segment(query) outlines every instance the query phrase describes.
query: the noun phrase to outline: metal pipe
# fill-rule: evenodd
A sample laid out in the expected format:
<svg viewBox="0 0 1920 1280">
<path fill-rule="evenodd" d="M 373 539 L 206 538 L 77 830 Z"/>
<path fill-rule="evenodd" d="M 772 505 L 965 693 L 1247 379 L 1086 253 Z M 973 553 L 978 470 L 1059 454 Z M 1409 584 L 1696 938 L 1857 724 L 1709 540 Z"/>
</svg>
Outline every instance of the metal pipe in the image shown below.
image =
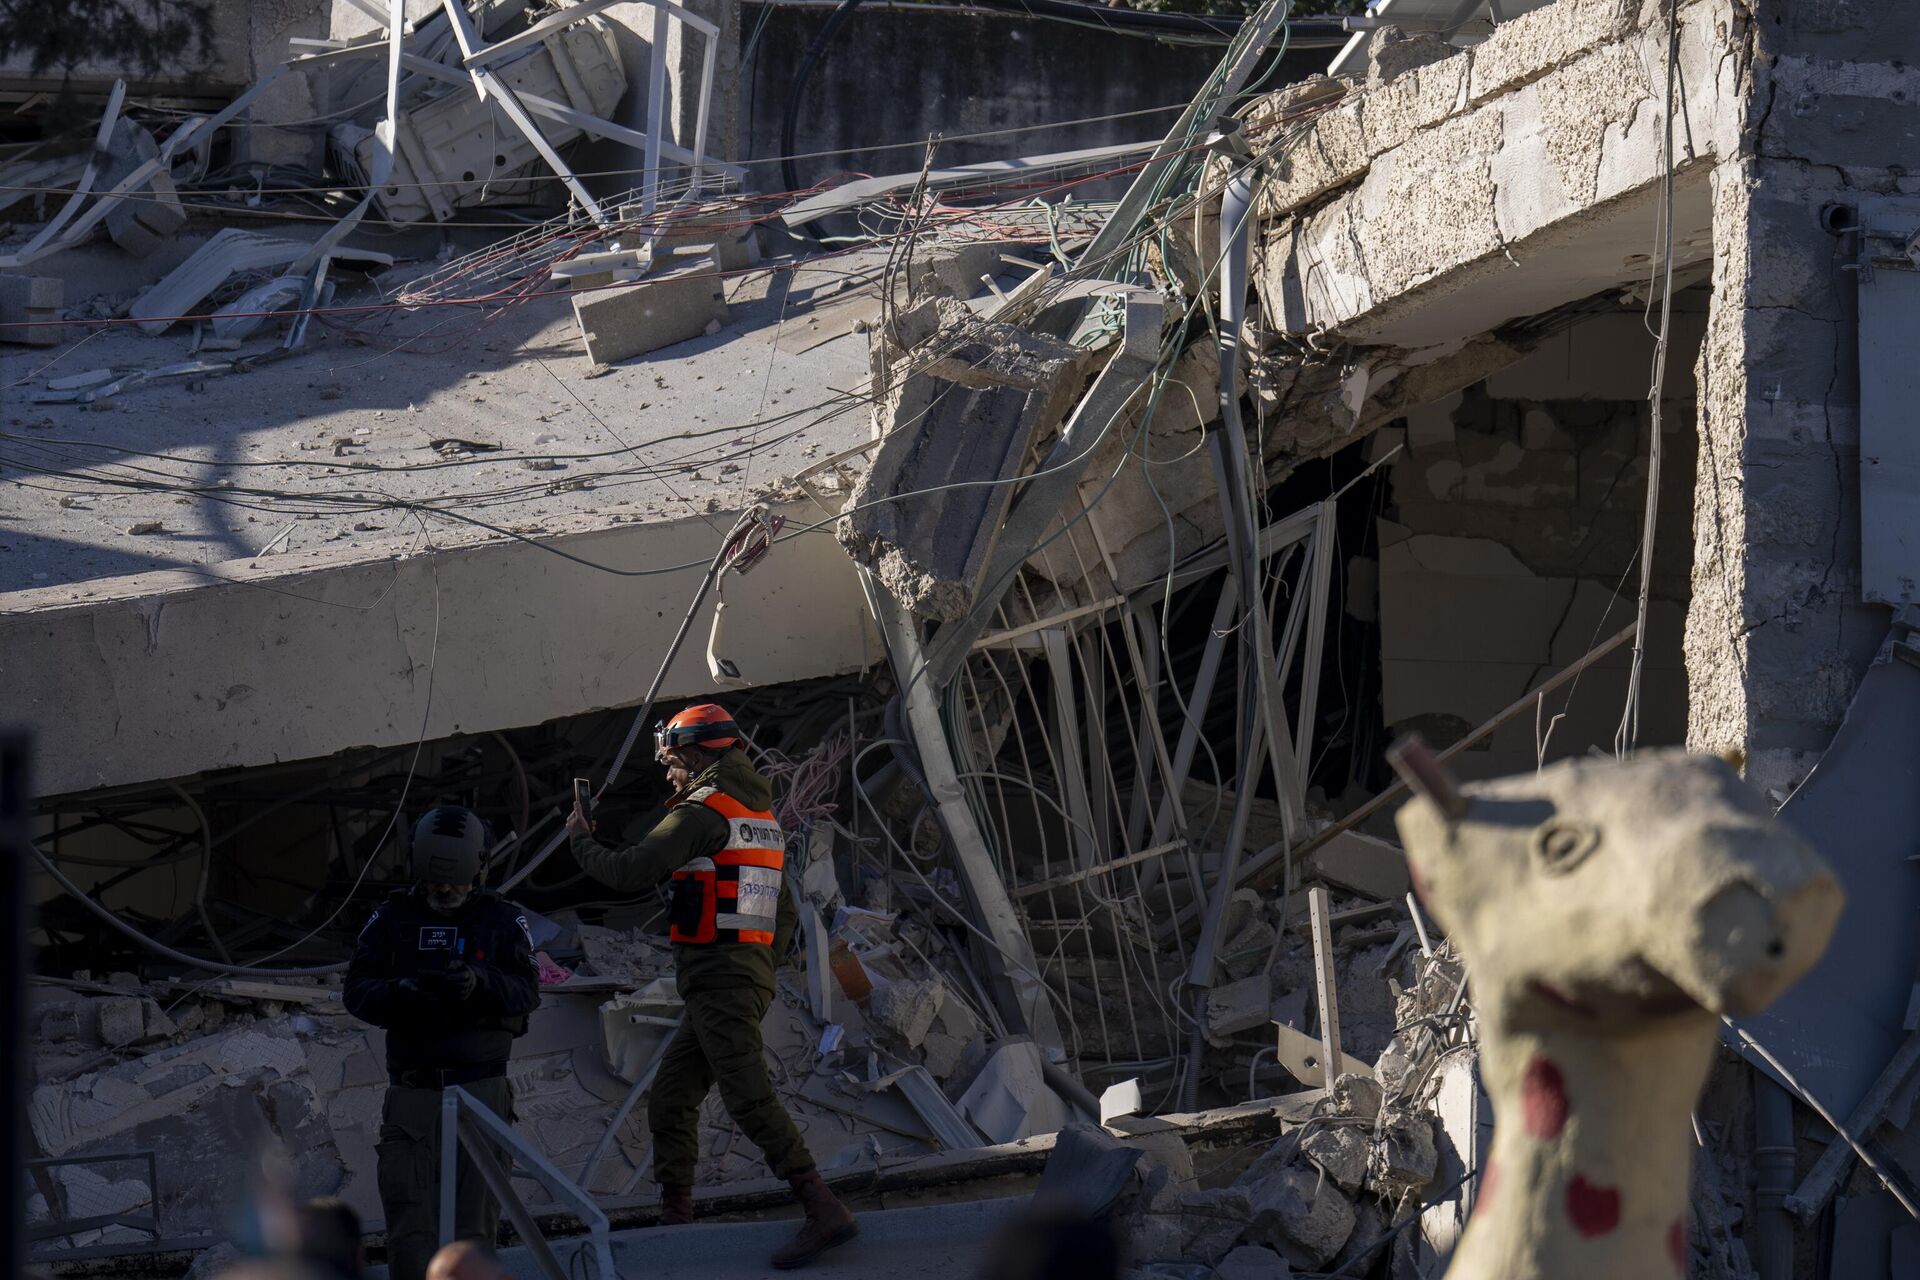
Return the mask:
<svg viewBox="0 0 1920 1280">
<path fill-rule="evenodd" d="M 214 926 L 206 905 L 206 897 L 213 854 L 213 842 L 211 828 L 202 808 L 185 789 L 175 782 L 168 782 L 168 786 L 191 811 L 202 834 L 202 853 L 193 902 L 194 909 L 208 938 L 224 962 L 231 963 L 233 959 Z"/>
<path fill-rule="evenodd" d="M 1263 741 L 1278 765 L 1287 741 L 1272 720 L 1276 678 L 1265 639 L 1265 603 L 1260 593 L 1258 535 L 1245 474 L 1245 435 L 1240 423 L 1237 372 L 1249 269 L 1249 234 L 1253 201 L 1252 170 L 1242 167 L 1229 182 L 1222 201 L 1221 234 L 1223 247 L 1219 325 L 1221 433 L 1215 433 L 1216 470 L 1225 506 L 1230 569 L 1240 589 L 1242 618 L 1255 672 L 1249 696 L 1236 796 L 1221 865 L 1214 883 L 1187 981 L 1199 991 L 1189 1052 L 1192 1059 L 1183 1082 L 1183 1107 L 1189 1111 L 1197 1107 L 1207 990 L 1213 984 L 1218 935 L 1236 883 L 1257 771 L 1261 766 Z M 1293 831 L 1287 798 L 1293 780 L 1289 769 L 1286 777 L 1275 776 L 1287 835 Z"/>
<path fill-rule="evenodd" d="M 1099 1101 L 1086 1086 L 1063 1067 L 1043 1058 L 1041 1067 L 1043 1079 L 1049 1086 L 1072 1106 L 1085 1113 L 1089 1120 L 1098 1124 L 1101 1118 Z"/>
<path fill-rule="evenodd" d="M 1756 1219 L 1752 1255 L 1760 1280 L 1791 1280 L 1795 1223 L 1783 1204 L 1794 1188 L 1795 1152 L 1791 1095 L 1770 1077 L 1756 1068 L 1752 1072 L 1754 1094 Z"/>
</svg>

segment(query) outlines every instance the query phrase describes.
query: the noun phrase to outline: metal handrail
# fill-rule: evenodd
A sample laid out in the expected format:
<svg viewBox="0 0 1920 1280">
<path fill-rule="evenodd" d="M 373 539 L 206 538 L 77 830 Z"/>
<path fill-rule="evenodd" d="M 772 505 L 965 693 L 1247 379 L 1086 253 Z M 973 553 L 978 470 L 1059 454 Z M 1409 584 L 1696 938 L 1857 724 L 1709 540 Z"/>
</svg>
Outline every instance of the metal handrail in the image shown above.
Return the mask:
<svg viewBox="0 0 1920 1280">
<path fill-rule="evenodd" d="M 460 1150 L 462 1146 L 548 1280 L 569 1280 L 525 1203 L 512 1188 L 509 1169 L 514 1162 L 544 1185 L 552 1196 L 572 1208 L 587 1227 L 597 1280 L 615 1280 L 608 1218 L 585 1190 L 564 1175 L 537 1149 L 465 1089 L 453 1085 L 442 1091 L 439 1205 L 441 1246 L 454 1242 L 456 1225 L 456 1183 Z M 495 1152 L 497 1147 L 510 1155 L 510 1166 L 503 1167 Z"/>
</svg>

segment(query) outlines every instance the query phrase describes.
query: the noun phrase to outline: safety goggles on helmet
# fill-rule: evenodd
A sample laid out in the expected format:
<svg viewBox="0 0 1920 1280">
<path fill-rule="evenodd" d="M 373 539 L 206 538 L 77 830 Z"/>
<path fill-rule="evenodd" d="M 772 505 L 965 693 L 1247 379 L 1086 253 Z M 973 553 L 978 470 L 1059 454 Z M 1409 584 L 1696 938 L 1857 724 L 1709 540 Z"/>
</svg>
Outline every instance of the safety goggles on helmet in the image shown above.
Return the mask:
<svg viewBox="0 0 1920 1280">
<path fill-rule="evenodd" d="M 739 745 L 740 732 L 736 723 L 723 709 L 711 703 L 685 709 L 666 721 L 657 724 L 654 731 L 657 760 L 667 751 L 692 746 L 720 750 Z"/>
</svg>

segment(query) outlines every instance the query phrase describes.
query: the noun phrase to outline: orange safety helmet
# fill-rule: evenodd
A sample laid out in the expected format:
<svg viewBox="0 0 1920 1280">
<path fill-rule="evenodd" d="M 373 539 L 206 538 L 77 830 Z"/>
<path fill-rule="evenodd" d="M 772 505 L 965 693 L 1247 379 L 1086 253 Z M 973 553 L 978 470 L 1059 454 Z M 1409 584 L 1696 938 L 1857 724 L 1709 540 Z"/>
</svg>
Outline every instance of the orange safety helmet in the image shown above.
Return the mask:
<svg viewBox="0 0 1920 1280">
<path fill-rule="evenodd" d="M 731 715 L 721 706 L 711 703 L 694 705 L 683 710 L 655 728 L 656 758 L 664 751 L 689 746 L 721 751 L 741 745 L 743 740 Z"/>
</svg>

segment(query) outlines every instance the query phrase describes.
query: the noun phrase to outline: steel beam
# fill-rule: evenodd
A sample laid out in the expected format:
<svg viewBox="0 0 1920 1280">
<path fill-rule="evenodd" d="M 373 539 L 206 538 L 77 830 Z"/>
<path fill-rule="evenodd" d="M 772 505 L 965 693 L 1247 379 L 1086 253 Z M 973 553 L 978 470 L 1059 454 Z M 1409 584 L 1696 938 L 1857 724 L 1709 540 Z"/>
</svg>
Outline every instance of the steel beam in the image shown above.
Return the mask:
<svg viewBox="0 0 1920 1280">
<path fill-rule="evenodd" d="M 1194 138 L 1203 138 L 1244 87 L 1292 8 L 1292 0 L 1270 0 L 1242 26 L 1235 45 L 1230 45 L 1216 73 L 1206 82 L 1215 92 L 1203 92 L 1188 105 L 1138 174 L 1102 228 L 1075 261 L 1076 269 L 1090 268 L 1097 272 L 1129 246 L 1133 231 L 1152 202 L 1159 197 L 1162 180 L 1173 166 L 1189 157 Z"/>
<path fill-rule="evenodd" d="M 908 729 L 937 814 L 952 846 L 954 867 L 980 926 L 991 941 L 991 948 L 983 948 L 992 992 L 1007 1024 L 1033 1036 L 1044 1048 L 1063 1050 L 1061 1032 L 1031 944 L 960 781 L 919 637 L 919 624 L 885 589 L 869 580 L 869 595 L 895 670 Z"/>
</svg>

